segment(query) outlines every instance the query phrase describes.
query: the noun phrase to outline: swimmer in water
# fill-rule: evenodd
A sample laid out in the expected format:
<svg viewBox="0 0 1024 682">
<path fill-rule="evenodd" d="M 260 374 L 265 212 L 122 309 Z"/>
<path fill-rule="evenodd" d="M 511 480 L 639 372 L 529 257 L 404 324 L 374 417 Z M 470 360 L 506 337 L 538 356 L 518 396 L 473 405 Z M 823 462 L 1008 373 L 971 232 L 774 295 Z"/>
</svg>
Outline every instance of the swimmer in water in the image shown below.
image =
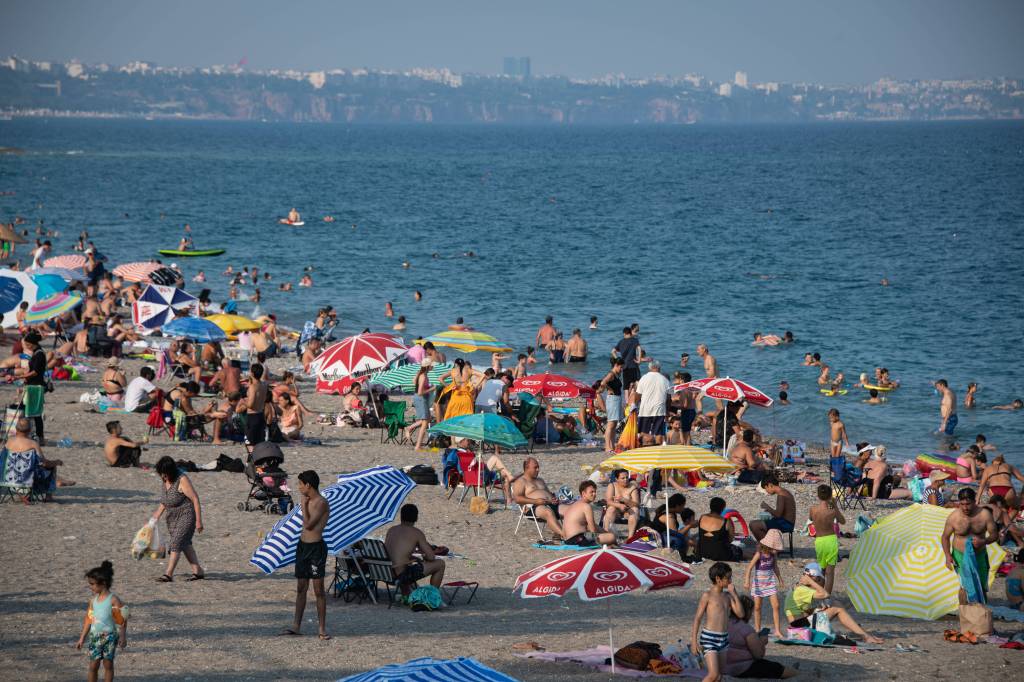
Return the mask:
<svg viewBox="0 0 1024 682">
<path fill-rule="evenodd" d="M 414 293 L 414 300 L 418 302 L 422 300 L 423 296 L 422 293 L 418 290 L 417 289 Z"/>
<path fill-rule="evenodd" d="M 890 282 L 887 278 L 883 277 L 880 282 L 881 286 L 889 286 Z"/>
<path fill-rule="evenodd" d="M 324 216 L 323 221 L 329 223 L 331 223 L 335 221 L 334 217 L 330 215 L 326 215 L 328 216 Z"/>
<path fill-rule="evenodd" d="M 690 357 L 690 354 L 683 352 L 680 357 L 680 366 L 683 368 L 687 368 Z"/>
<path fill-rule="evenodd" d="M 403 269 L 408 269 L 411 267 L 409 261 L 403 261 L 402 265 Z"/>
<path fill-rule="evenodd" d="M 789 382 L 784 380 L 780 382 L 779 387 L 781 391 L 788 391 L 790 387 L 788 383 Z"/>
<path fill-rule="evenodd" d="M 830 369 L 828 365 L 821 365 L 821 370 L 819 376 L 817 380 L 818 385 L 823 386 L 829 385 L 831 382 L 830 373 Z"/>
<path fill-rule="evenodd" d="M 845 380 L 844 372 L 839 372 L 834 379 L 831 384 L 831 390 L 834 392 L 839 392 L 842 388 L 843 384 Z"/>
<path fill-rule="evenodd" d="M 753 336 L 754 340 L 751 344 L 753 346 L 774 346 L 779 345 L 782 341 L 779 336 L 770 334 L 768 335 L 764 335 L 760 332 L 754 332 Z"/>
<path fill-rule="evenodd" d="M 795 342 L 795 337 L 791 331 L 786 331 L 783 336 L 783 343 L 790 344 Z"/>
<path fill-rule="evenodd" d="M 224 272 L 222 274 L 227 276 L 231 276 L 235 273 L 234 272 L 233 266 L 229 265 L 228 265 Z"/>
<path fill-rule="evenodd" d="M 286 282 L 279 285 L 279 290 L 285 292 L 293 291 L 292 290 L 292 283 L 290 282 Z"/>
<path fill-rule="evenodd" d="M 788 392 L 785 390 L 780 390 L 777 403 L 779 405 L 786 406 L 792 404 L 788 399 Z"/>
<path fill-rule="evenodd" d="M 972 382 L 967 385 L 966 393 L 964 399 L 964 407 L 968 409 L 976 407 L 976 394 L 978 389 L 978 385 L 976 382 Z"/>
<path fill-rule="evenodd" d="M 385 317 L 390 319 L 394 316 L 393 305 L 389 300 L 385 305 Z"/>
<path fill-rule="evenodd" d="M 403 316 L 399 316 L 397 323 L 393 325 L 392 329 L 395 331 L 404 331 L 406 328 L 406 318 Z"/>
<path fill-rule="evenodd" d="M 861 402 L 868 404 L 881 404 L 886 401 L 882 396 L 881 398 L 877 389 L 873 388 L 869 390 L 869 398 Z"/>
<path fill-rule="evenodd" d="M 591 316 L 590 321 L 589 329 L 594 330 L 598 329 L 598 317 L 596 316 Z"/>
<path fill-rule="evenodd" d="M 310 287 L 313 285 L 313 281 L 309 274 L 304 274 L 299 283 L 299 287 Z"/>
<path fill-rule="evenodd" d="M 296 223 L 301 221 L 301 217 L 298 211 L 293 207 L 288 214 L 287 221 L 290 223 Z"/>
<path fill-rule="evenodd" d="M 991 408 L 997 410 L 1003 410 L 1012 411 L 1019 410 L 1024 408 L 1024 402 L 1020 399 L 1014 399 L 1011 403 L 1003 405 L 996 405 Z"/>
</svg>

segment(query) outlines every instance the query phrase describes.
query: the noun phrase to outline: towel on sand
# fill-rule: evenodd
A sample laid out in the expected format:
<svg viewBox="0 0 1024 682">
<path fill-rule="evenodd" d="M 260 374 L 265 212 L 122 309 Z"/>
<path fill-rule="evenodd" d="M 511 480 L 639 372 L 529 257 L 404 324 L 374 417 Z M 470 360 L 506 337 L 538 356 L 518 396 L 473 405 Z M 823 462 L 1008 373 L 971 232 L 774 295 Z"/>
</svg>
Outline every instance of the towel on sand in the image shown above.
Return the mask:
<svg viewBox="0 0 1024 682">
<path fill-rule="evenodd" d="M 611 673 L 611 666 L 604 663 L 611 657 L 612 652 L 609 646 L 603 645 L 591 649 L 576 651 L 560 652 L 534 651 L 514 654 L 519 657 L 554 662 L 571 662 L 607 673 Z M 639 671 L 616 666 L 615 674 L 631 677 L 662 677 L 650 671 Z M 703 678 L 706 671 L 702 670 L 684 669 L 676 676 Z"/>
</svg>

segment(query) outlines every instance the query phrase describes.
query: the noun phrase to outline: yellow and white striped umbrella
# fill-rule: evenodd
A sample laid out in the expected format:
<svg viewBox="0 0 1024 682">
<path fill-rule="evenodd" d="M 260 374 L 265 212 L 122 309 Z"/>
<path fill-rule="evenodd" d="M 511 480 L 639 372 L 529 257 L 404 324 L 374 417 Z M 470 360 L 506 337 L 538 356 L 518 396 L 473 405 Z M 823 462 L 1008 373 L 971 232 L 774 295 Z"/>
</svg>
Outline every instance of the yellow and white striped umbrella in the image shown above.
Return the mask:
<svg viewBox="0 0 1024 682">
<path fill-rule="evenodd" d="M 616 469 L 621 468 L 633 472 L 641 473 L 657 469 L 673 469 L 681 471 L 730 471 L 736 468 L 734 464 L 724 459 L 718 454 L 700 447 L 683 445 L 657 445 L 630 450 L 613 456 L 600 463 L 599 467 L 603 469 Z"/>
<path fill-rule="evenodd" d="M 852 550 L 847 575 L 847 591 L 855 608 L 863 613 L 933 620 L 958 610 L 959 575 L 946 568 L 941 543 L 941 536 L 945 522 L 952 510 L 931 505 L 914 504 L 881 519 L 863 534 Z M 990 586 L 1006 552 L 994 542 L 987 547 L 990 571 L 984 578 Z"/>
</svg>

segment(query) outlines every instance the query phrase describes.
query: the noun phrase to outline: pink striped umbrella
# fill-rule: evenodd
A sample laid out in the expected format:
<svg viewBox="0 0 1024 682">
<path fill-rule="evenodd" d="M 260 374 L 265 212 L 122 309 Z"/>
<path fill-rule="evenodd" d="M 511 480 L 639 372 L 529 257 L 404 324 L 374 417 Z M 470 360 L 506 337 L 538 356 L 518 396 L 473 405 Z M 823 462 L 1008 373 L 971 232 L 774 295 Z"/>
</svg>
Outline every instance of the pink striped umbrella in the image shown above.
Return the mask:
<svg viewBox="0 0 1024 682">
<path fill-rule="evenodd" d="M 25 321 L 32 324 L 46 321 L 59 316 L 76 307 L 82 303 L 82 295 L 77 292 L 69 293 L 55 293 L 48 297 L 40 300 L 30 306 L 25 316 Z"/>
<path fill-rule="evenodd" d="M 151 262 L 136 262 L 119 265 L 113 270 L 113 274 L 127 281 L 136 282 L 148 282 L 150 274 L 164 266 L 159 263 Z"/>
<path fill-rule="evenodd" d="M 72 254 L 68 254 L 49 258 L 42 263 L 47 267 L 64 268 L 73 270 L 84 269 L 87 261 L 84 255 Z"/>
</svg>

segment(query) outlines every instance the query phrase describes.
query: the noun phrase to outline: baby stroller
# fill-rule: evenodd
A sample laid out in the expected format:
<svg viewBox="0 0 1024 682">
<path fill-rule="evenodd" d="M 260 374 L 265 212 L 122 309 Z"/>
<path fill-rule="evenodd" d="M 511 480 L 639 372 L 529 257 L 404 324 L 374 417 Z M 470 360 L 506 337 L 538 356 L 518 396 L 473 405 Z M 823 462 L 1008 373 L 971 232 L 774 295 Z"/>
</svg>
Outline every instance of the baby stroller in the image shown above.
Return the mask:
<svg viewBox="0 0 1024 682">
<path fill-rule="evenodd" d="M 248 456 L 244 472 L 251 485 L 246 501 L 237 504 L 238 511 L 248 511 L 261 510 L 268 514 L 275 513 L 284 515 L 293 507 L 293 502 L 287 486 L 287 473 L 280 468 L 284 460 L 284 456 L 279 446 L 271 442 L 264 442 L 256 445 Z"/>
</svg>

